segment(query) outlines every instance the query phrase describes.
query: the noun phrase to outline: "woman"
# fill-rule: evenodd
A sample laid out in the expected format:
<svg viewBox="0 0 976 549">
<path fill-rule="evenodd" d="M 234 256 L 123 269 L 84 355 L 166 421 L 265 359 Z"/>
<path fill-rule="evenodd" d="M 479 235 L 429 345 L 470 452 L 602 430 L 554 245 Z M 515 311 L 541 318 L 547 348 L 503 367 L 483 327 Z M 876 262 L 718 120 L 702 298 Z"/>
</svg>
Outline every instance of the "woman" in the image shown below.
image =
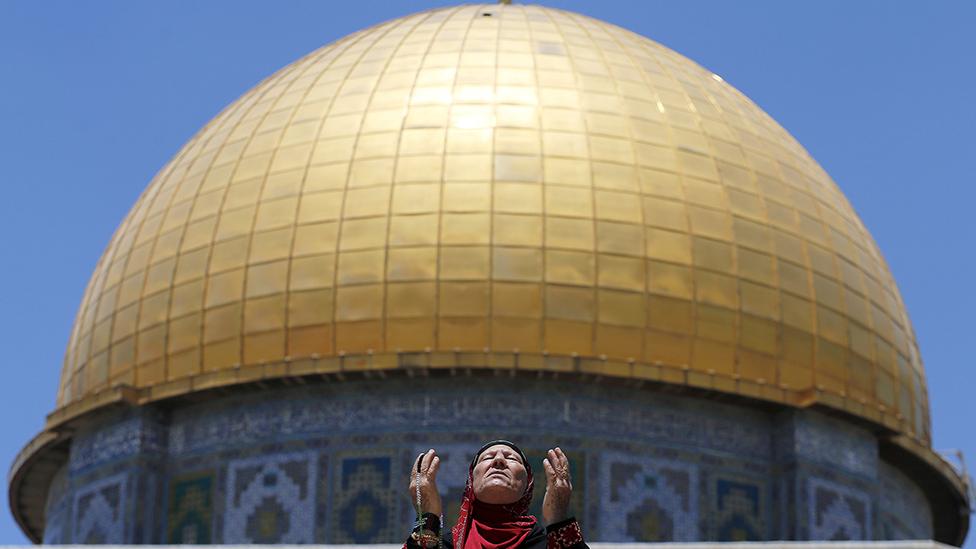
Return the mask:
<svg viewBox="0 0 976 549">
<path fill-rule="evenodd" d="M 436 475 L 441 461 L 433 449 L 419 456 L 409 486 L 410 497 L 418 511 L 418 521 L 403 547 L 410 549 L 587 549 L 576 518 L 567 515 L 572 489 L 568 460 L 560 448 L 550 449 L 543 463 L 547 480 L 543 509 L 544 529 L 534 516 L 527 514 L 533 493 L 533 478 L 531 468 L 522 451 L 510 441 L 498 440 L 487 443 L 477 452 L 470 466 L 457 523 L 448 535 L 441 536 L 441 499 L 436 487 Z"/>
</svg>

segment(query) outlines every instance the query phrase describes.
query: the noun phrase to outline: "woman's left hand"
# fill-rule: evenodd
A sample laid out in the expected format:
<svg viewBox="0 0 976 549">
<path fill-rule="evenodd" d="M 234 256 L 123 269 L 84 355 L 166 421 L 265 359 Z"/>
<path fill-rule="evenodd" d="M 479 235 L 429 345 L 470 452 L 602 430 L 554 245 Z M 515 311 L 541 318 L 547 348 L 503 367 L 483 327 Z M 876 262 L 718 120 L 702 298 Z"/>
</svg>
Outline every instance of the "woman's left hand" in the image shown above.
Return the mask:
<svg viewBox="0 0 976 549">
<path fill-rule="evenodd" d="M 547 479 L 547 486 L 542 508 L 543 518 L 546 525 L 553 524 L 568 518 L 569 507 L 572 491 L 572 485 L 570 475 L 569 462 L 566 456 L 560 448 L 557 447 L 548 451 L 547 458 L 543 460 L 543 464 Z"/>
</svg>

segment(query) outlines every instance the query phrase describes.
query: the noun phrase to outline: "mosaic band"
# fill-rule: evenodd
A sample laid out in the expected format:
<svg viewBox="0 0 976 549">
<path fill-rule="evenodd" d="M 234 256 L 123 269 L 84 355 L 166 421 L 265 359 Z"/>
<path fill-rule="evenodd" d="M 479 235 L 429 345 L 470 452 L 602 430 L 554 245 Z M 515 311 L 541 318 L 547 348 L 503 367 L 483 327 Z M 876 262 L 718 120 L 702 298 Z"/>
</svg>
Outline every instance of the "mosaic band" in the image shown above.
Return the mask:
<svg viewBox="0 0 976 549">
<path fill-rule="evenodd" d="M 541 470 L 546 449 L 561 444 L 569 458 L 574 489 L 571 512 L 582 521 L 589 541 L 665 541 L 807 539 L 930 539 L 934 530 L 926 496 L 912 480 L 879 457 L 877 438 L 869 431 L 812 411 L 767 411 L 632 388 L 617 387 L 611 400 L 604 391 L 578 383 L 475 378 L 479 390 L 457 391 L 455 379 L 421 379 L 396 387 L 374 381 L 352 381 L 318 387 L 267 391 L 163 411 L 137 410 L 105 417 L 101 423 L 77 435 L 69 460 L 51 487 L 44 540 L 53 543 L 400 543 L 416 517 L 415 503 L 403 490 L 420 452 L 434 447 L 443 461 L 438 476 L 446 524 L 454 524 L 470 457 L 486 440 L 503 435 L 520 440 L 530 464 Z M 400 397 L 403 390 L 431 396 L 430 404 L 406 402 Z M 537 495 L 531 509 L 539 515 L 542 501 Z M 553 417 L 552 409 L 568 411 Z"/>
</svg>

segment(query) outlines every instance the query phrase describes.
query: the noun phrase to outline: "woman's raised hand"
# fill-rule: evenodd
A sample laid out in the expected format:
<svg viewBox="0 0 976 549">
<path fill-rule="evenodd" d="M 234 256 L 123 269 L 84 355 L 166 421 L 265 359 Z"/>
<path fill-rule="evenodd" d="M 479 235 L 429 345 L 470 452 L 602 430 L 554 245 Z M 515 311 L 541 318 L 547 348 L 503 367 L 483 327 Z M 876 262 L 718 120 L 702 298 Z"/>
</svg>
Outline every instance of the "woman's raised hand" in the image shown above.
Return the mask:
<svg viewBox="0 0 976 549">
<path fill-rule="evenodd" d="M 550 525 L 568 518 L 569 506 L 572 490 L 572 485 L 570 475 L 569 462 L 566 456 L 559 447 L 549 450 L 543 462 L 547 480 L 547 486 L 542 508 L 543 518 L 546 525 Z"/>
<path fill-rule="evenodd" d="M 419 484 L 420 502 L 420 513 L 431 513 L 439 517 L 442 512 L 442 502 L 436 484 L 436 476 L 440 462 L 435 450 L 431 449 L 419 455 L 410 473 L 409 492 L 410 501 L 415 508 L 418 504 L 417 496 Z"/>
</svg>

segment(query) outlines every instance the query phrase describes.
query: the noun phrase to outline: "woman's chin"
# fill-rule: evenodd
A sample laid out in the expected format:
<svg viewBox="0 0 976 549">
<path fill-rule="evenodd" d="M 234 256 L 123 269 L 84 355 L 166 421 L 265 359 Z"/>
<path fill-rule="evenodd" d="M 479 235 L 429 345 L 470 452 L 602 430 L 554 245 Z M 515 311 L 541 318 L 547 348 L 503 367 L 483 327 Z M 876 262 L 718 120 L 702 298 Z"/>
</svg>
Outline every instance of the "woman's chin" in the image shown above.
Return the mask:
<svg viewBox="0 0 976 549">
<path fill-rule="evenodd" d="M 490 504 L 511 504 L 518 500 L 519 494 L 512 490 L 505 484 L 499 483 L 498 485 L 490 486 L 486 486 L 482 493 L 476 496 L 479 501 Z"/>
</svg>

